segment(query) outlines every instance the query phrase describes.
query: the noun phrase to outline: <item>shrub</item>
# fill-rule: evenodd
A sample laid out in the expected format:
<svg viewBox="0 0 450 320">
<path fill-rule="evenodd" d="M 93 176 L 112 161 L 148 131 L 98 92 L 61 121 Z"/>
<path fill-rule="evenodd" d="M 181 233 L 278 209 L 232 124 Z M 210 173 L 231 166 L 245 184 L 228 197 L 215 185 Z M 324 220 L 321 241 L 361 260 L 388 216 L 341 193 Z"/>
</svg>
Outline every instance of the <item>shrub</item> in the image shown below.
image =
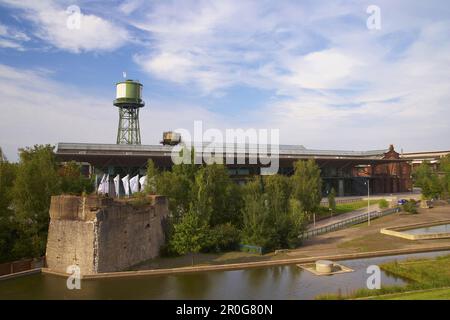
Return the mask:
<svg viewBox="0 0 450 320">
<path fill-rule="evenodd" d="M 328 205 L 332 212 L 336 212 L 336 200 L 335 202 L 336 193 L 334 188 L 333 187 L 327 197 L 328 199 Z"/>
<path fill-rule="evenodd" d="M 227 223 L 218 225 L 211 229 L 210 233 L 209 242 L 204 251 L 209 251 L 220 252 L 234 250 L 238 247 L 240 240 L 240 232 L 235 226 L 230 223 Z"/>
<path fill-rule="evenodd" d="M 411 202 L 412 201 L 409 201 L 402 205 L 402 210 L 409 213 L 414 214 L 418 213 L 417 212 L 416 204 Z"/>
<path fill-rule="evenodd" d="M 381 199 L 379 202 L 379 207 L 380 209 L 384 209 L 389 207 L 389 204 L 387 200 L 385 199 Z"/>
</svg>

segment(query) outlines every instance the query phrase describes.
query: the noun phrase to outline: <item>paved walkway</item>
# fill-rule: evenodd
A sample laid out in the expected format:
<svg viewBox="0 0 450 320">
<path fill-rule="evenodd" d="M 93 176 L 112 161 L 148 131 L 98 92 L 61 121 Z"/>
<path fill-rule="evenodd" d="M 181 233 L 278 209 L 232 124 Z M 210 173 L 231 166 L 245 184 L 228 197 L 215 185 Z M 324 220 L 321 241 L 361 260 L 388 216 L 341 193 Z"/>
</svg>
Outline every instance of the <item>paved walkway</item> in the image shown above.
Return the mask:
<svg viewBox="0 0 450 320">
<path fill-rule="evenodd" d="M 322 219 L 324 220 L 317 221 L 315 225 L 312 222 L 308 227 L 308 229 L 313 229 L 322 227 L 330 225 L 359 215 L 363 213 L 367 213 L 367 207 L 366 207 L 359 209 L 349 212 L 337 215 L 330 218 Z M 374 204 L 369 207 L 370 212 L 376 211 L 380 209 L 379 208 L 378 204 Z"/>
</svg>

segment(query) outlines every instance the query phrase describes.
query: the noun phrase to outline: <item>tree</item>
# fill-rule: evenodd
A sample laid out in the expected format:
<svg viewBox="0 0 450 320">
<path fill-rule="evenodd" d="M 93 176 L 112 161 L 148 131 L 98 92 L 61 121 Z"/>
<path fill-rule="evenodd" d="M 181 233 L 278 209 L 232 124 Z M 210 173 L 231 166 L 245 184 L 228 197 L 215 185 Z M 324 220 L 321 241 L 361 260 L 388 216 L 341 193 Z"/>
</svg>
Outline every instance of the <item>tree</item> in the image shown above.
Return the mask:
<svg viewBox="0 0 450 320">
<path fill-rule="evenodd" d="M 17 165 L 10 163 L 6 161 L 0 161 L 0 217 L 9 216 L 12 212 L 11 208 L 12 202 L 12 194 L 11 190 L 16 176 L 17 170 Z"/>
<path fill-rule="evenodd" d="M 299 200 L 291 198 L 289 202 L 289 214 L 290 228 L 287 235 L 288 248 L 293 248 L 297 247 L 300 243 L 301 239 L 299 237 L 305 229 L 308 222 L 306 214 Z"/>
<path fill-rule="evenodd" d="M 19 256 L 26 257 L 36 257 L 40 256 L 45 252 L 45 248 L 49 219 L 49 209 L 51 196 L 60 193 L 60 183 L 57 171 L 57 165 L 52 145 L 36 145 L 32 148 L 22 149 L 20 153 L 20 161 L 17 170 L 17 175 L 12 190 L 12 197 L 15 213 L 15 217 L 18 223 L 18 230 L 19 240 L 15 243 L 13 251 Z"/>
<path fill-rule="evenodd" d="M 331 189 L 328 195 L 328 203 L 329 209 L 333 212 L 337 211 L 336 210 L 336 200 L 335 202 L 336 193 L 334 188 L 331 188 Z"/>
<path fill-rule="evenodd" d="M 290 207 L 291 185 L 289 178 L 281 175 L 271 175 L 263 178 L 265 198 L 266 205 L 269 212 L 269 221 L 272 232 L 269 233 L 273 236 L 272 245 L 273 247 L 282 248 L 290 247 L 290 241 L 289 237 L 291 233 L 291 228 L 293 227 L 291 217 L 289 212 Z"/>
<path fill-rule="evenodd" d="M 438 198 L 444 190 L 442 181 L 435 172 L 433 172 L 428 163 L 424 161 L 414 170 L 413 175 L 414 182 L 415 186 L 420 187 L 422 192 L 422 196 L 426 199 L 434 198 Z M 444 165 L 445 167 L 445 160 Z"/>
<path fill-rule="evenodd" d="M 61 166 L 58 170 L 58 174 L 60 178 L 61 192 L 67 194 L 81 195 L 83 193 L 90 193 L 94 191 L 94 181 L 82 175 L 81 170 L 81 166 L 73 160 Z"/>
<path fill-rule="evenodd" d="M 447 155 L 441 159 L 440 164 L 440 170 L 442 174 L 441 180 L 442 190 L 442 196 L 447 199 L 450 195 L 450 154 L 449 154 Z"/>
<path fill-rule="evenodd" d="M 0 163 L 3 162 L 7 162 L 7 159 L 3 152 L 1 146 L 0 149 Z"/>
<path fill-rule="evenodd" d="M 319 206 L 322 198 L 322 181 L 320 175 L 320 169 L 317 165 L 314 160 L 310 159 L 305 161 L 300 160 L 294 163 L 294 174 L 291 178 L 293 187 L 293 198 L 298 200 L 306 214 L 309 215 L 315 212 Z"/>
<path fill-rule="evenodd" d="M 193 188 L 192 205 L 198 212 L 201 217 L 212 227 L 229 222 L 237 223 L 239 211 L 237 198 L 239 198 L 239 194 L 234 186 L 224 165 L 218 164 L 212 164 L 200 168 L 195 175 L 195 182 Z"/>
<path fill-rule="evenodd" d="M 301 205 L 300 201 L 291 198 L 291 194 L 292 188 L 290 179 L 284 176 L 277 175 L 262 178 L 258 177 L 244 187 L 244 193 L 243 218 L 244 222 L 243 227 L 243 240 L 248 244 L 260 246 L 265 249 L 290 248 L 296 247 L 299 243 L 299 236 L 306 223 L 304 210 Z"/>
<path fill-rule="evenodd" d="M 10 163 L 5 159 L 0 160 L 0 262 L 15 260 L 13 253 L 13 247 L 17 237 L 16 234 L 16 227 L 13 218 L 14 214 L 12 202 L 12 195 L 11 191 L 15 178 L 18 165 Z"/>
<path fill-rule="evenodd" d="M 423 161 L 419 166 L 415 168 L 412 174 L 414 182 L 415 187 L 423 188 L 424 186 L 432 176 L 432 172 L 429 164 L 427 161 Z"/>
<path fill-rule="evenodd" d="M 191 198 L 192 183 L 185 175 L 181 175 L 173 172 L 165 171 L 160 174 L 156 176 L 156 192 L 161 195 L 165 195 L 168 199 L 171 222 L 175 223 L 179 222 L 189 209 Z"/>
<path fill-rule="evenodd" d="M 145 187 L 145 191 L 146 193 L 155 194 L 157 191 L 156 181 L 158 177 L 159 173 L 158 169 L 156 168 L 152 159 L 149 159 L 147 163 L 147 183 Z"/>
<path fill-rule="evenodd" d="M 242 210 L 243 214 L 243 227 L 242 234 L 243 240 L 246 244 L 255 245 L 267 248 L 273 246 L 273 240 L 274 230 L 270 220 L 270 215 L 264 193 L 260 183 L 257 178 L 244 186 L 243 206 Z"/>
<path fill-rule="evenodd" d="M 171 241 L 171 245 L 174 251 L 181 255 L 190 253 L 192 256 L 192 265 L 194 265 L 194 254 L 198 253 L 209 241 L 209 228 L 206 222 L 193 210 L 189 210 L 187 214 L 182 218 L 181 222 L 174 226 L 174 232 Z"/>
</svg>

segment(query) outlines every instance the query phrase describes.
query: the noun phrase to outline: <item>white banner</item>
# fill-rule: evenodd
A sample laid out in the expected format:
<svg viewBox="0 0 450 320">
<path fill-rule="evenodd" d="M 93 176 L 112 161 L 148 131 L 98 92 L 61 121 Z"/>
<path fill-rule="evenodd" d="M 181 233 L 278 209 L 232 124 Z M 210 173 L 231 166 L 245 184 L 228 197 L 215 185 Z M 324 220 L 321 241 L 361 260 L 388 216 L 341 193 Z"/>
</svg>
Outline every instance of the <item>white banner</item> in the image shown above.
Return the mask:
<svg viewBox="0 0 450 320">
<path fill-rule="evenodd" d="M 120 191 L 120 175 L 118 174 L 114 179 L 115 194 L 118 198 L 119 197 Z"/>
<path fill-rule="evenodd" d="M 105 194 L 109 194 L 110 189 L 109 182 L 110 184 L 109 175 L 106 175 L 106 178 L 103 185 L 103 193 Z"/>
<path fill-rule="evenodd" d="M 97 191 L 99 194 L 103 193 L 104 184 L 105 178 L 106 180 L 106 176 L 107 175 L 103 174 L 102 179 L 101 178 L 100 183 L 98 187 Z"/>
<path fill-rule="evenodd" d="M 129 175 L 126 175 L 123 179 L 122 177 L 123 188 L 124 186 L 125 195 L 129 196 L 130 192 L 129 179 Z"/>
<path fill-rule="evenodd" d="M 130 179 L 130 185 L 131 193 L 134 193 L 139 192 L 139 175 L 136 175 Z"/>
<path fill-rule="evenodd" d="M 142 176 L 139 180 L 140 186 L 140 190 L 141 192 L 144 191 L 145 187 L 147 183 L 147 176 Z"/>
</svg>

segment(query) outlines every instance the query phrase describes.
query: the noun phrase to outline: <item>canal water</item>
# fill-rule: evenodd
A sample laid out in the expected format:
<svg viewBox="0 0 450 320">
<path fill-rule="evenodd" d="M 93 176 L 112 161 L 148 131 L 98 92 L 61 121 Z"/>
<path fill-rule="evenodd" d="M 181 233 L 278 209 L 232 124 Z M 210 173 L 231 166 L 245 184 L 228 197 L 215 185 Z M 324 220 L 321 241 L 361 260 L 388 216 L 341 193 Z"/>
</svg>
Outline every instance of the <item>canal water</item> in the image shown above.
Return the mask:
<svg viewBox="0 0 450 320">
<path fill-rule="evenodd" d="M 332 293 L 348 294 L 357 289 L 366 287 L 367 275 L 366 270 L 369 265 L 375 265 L 396 260 L 402 260 L 410 258 L 429 258 L 449 254 L 450 251 L 435 252 L 339 261 L 339 263 L 355 270 L 354 272 L 325 276 L 317 276 L 294 265 L 230 271 L 220 271 L 178 275 L 133 277 L 127 278 L 87 280 L 81 281 L 81 290 L 68 290 L 66 286 L 66 278 L 51 275 L 41 274 L 32 275 L 8 280 L 0 281 L 0 299 L 312 299 L 319 294 Z M 407 281 L 382 272 L 381 279 L 381 285 L 404 285 Z"/>
<path fill-rule="evenodd" d="M 443 225 L 438 225 L 427 227 L 412 229 L 404 230 L 401 232 L 413 235 L 425 234 L 444 233 L 450 233 L 450 224 L 441 224 Z"/>
</svg>

